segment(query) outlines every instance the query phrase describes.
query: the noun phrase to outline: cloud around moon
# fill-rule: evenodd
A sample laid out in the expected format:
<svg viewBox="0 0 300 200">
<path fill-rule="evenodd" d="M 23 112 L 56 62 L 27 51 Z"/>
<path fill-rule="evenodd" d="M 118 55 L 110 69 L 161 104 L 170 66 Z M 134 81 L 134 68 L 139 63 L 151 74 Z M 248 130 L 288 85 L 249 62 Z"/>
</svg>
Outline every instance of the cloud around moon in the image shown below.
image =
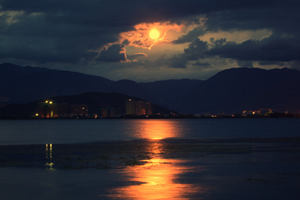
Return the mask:
<svg viewBox="0 0 300 200">
<path fill-rule="evenodd" d="M 168 22 L 157 22 L 153 23 L 143 23 L 135 25 L 132 30 L 120 33 L 118 41 L 111 43 L 109 43 L 100 48 L 97 60 L 109 61 L 113 61 L 128 62 L 136 61 L 136 59 L 131 60 L 127 57 L 133 57 L 131 56 L 127 56 L 126 48 L 129 47 L 134 47 L 132 48 L 151 50 L 153 46 L 163 43 L 170 43 L 173 41 L 169 39 L 168 34 L 171 34 L 170 31 L 180 32 L 185 25 Z M 116 56 L 112 54 L 111 59 L 107 59 L 107 52 L 111 52 L 109 51 L 119 54 Z M 143 55 L 148 56 L 143 52 L 136 52 L 135 55 Z M 119 51 L 114 51 L 119 47 Z"/>
</svg>

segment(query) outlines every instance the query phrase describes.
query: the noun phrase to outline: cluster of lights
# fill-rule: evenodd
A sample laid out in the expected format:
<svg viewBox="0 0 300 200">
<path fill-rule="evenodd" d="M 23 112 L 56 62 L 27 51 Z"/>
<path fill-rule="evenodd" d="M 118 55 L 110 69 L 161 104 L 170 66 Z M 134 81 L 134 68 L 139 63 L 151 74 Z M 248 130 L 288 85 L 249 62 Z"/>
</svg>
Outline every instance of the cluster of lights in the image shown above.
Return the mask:
<svg viewBox="0 0 300 200">
<path fill-rule="evenodd" d="M 44 103 L 52 105 L 53 103 L 53 101 L 49 100 L 45 100 L 45 102 Z"/>
<path fill-rule="evenodd" d="M 51 100 L 46 99 L 44 102 L 46 104 L 53 105 L 54 102 Z M 34 116 L 38 118 L 40 115 L 39 113 L 35 113 Z M 53 115 L 53 111 L 51 111 L 51 118 Z"/>
</svg>

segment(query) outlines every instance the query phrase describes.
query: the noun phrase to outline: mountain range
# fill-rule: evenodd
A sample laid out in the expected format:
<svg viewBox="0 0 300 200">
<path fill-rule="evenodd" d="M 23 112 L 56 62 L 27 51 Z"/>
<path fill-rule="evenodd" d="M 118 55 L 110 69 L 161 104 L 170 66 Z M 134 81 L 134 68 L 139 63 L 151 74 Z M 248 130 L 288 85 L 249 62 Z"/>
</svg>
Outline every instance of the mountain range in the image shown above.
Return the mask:
<svg viewBox="0 0 300 200">
<path fill-rule="evenodd" d="M 68 95 L 73 95 L 90 92 L 120 93 L 145 99 L 169 109 L 184 113 L 231 113 L 240 112 L 243 110 L 249 110 L 269 108 L 281 111 L 300 112 L 300 71 L 285 68 L 279 69 L 266 70 L 257 68 L 234 68 L 225 70 L 220 72 L 206 80 L 193 80 L 187 79 L 171 80 L 167 80 L 143 83 L 127 80 L 113 81 L 102 77 L 73 72 L 26 66 L 26 67 L 16 65 L 8 63 L 0 64 L 0 101 L 2 104 L 15 103 L 25 103 L 48 97 Z"/>
</svg>

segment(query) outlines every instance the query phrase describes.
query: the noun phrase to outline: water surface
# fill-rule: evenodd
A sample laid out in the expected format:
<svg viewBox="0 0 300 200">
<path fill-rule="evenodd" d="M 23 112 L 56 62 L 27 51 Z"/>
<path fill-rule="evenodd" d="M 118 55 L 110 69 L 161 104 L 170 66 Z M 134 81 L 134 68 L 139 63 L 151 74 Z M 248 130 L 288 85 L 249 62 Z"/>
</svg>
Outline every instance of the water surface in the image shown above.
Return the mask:
<svg viewBox="0 0 300 200">
<path fill-rule="evenodd" d="M 292 199 L 299 199 L 300 157 L 299 119 L 202 119 L 200 120 L 36 120 L 0 121 L 0 178 L 1 198 L 6 199 L 26 199 L 40 200 L 67 199 L 108 200 L 112 199 L 129 200 L 167 200 L 171 199 L 180 200 L 224 200 L 250 200 L 254 199 L 273 200 Z"/>
<path fill-rule="evenodd" d="M 101 141 L 119 141 L 141 139 L 154 139 L 177 138 L 193 139 L 208 138 L 249 138 L 292 137 L 296 137 L 300 136 L 300 119 L 186 119 L 182 120 L 172 119 L 164 120 L 6 120 L 0 121 L 0 144 L 45 144 L 50 143 L 54 144 L 79 143 Z"/>
</svg>

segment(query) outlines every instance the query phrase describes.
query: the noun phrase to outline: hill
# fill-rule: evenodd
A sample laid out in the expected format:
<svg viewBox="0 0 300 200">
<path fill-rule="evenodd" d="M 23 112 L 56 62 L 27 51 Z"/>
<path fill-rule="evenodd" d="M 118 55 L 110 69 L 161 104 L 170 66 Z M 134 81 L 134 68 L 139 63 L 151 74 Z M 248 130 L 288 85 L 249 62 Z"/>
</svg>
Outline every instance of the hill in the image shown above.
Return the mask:
<svg viewBox="0 0 300 200">
<path fill-rule="evenodd" d="M 172 110 L 175 110 L 182 113 L 229 113 L 240 112 L 244 110 L 269 108 L 281 111 L 300 112 L 300 71 L 285 68 L 281 69 L 266 70 L 255 68 L 234 68 L 222 71 L 205 81 L 184 79 L 178 80 L 167 80 L 144 83 L 139 83 L 134 81 L 128 80 L 113 81 L 105 78 L 73 72 L 46 69 L 35 67 L 24 67 L 6 63 L 7 64 L 0 64 L 0 104 L 15 103 L 24 103 L 51 96 L 58 96 L 73 95 L 90 92 L 119 93 L 142 98 Z"/>
<path fill-rule="evenodd" d="M 168 107 L 176 107 L 176 102 L 172 102 L 182 95 L 188 90 L 185 88 L 191 88 L 201 82 L 200 80 L 189 80 L 185 79 L 181 80 L 170 80 L 147 83 L 138 83 L 130 80 L 112 81 L 108 79 L 100 77 L 73 72 L 54 70 L 28 66 L 24 67 L 8 63 L 0 64 L 0 104 L 15 103 L 25 103 L 49 96 L 55 96 L 72 95 L 90 92 L 121 93 L 146 99 L 154 103 Z M 182 91 L 182 93 L 178 93 L 178 89 Z"/>
<path fill-rule="evenodd" d="M 189 95 L 193 99 L 186 105 L 191 105 L 189 108 L 185 107 L 186 111 L 190 112 L 196 110 L 199 112 L 215 112 L 219 113 L 222 112 L 227 113 L 240 112 L 243 110 L 270 108 L 274 110 L 281 111 L 300 112 L 300 72 L 296 70 L 286 69 L 288 68 L 280 69 L 266 70 L 254 68 L 234 68 L 220 72 L 206 81 L 197 88 Z"/>
</svg>

